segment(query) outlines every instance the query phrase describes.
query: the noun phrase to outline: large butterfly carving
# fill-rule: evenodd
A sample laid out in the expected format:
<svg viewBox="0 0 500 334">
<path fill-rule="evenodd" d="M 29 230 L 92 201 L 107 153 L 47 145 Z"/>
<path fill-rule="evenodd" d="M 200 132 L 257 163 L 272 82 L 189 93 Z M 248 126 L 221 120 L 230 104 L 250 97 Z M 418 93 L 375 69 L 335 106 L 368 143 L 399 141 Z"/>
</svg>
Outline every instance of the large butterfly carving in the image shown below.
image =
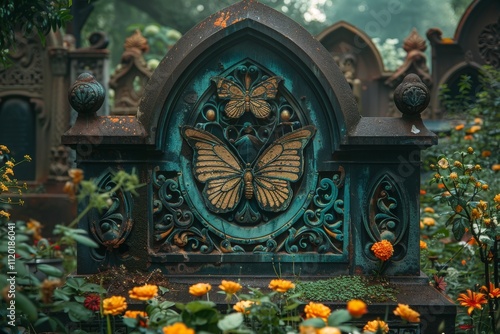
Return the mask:
<svg viewBox="0 0 500 334">
<path fill-rule="evenodd" d="M 222 77 L 214 77 L 210 79 L 215 82 L 217 87 L 217 94 L 220 99 L 230 99 L 225 108 L 225 112 L 228 117 L 233 118 L 240 118 L 245 111 L 250 111 L 258 118 L 267 118 L 271 112 L 271 108 L 267 100 L 275 98 L 278 91 L 278 85 L 282 78 L 277 76 L 273 76 L 261 82 L 252 88 L 250 87 L 251 81 L 250 75 L 247 73 L 245 77 L 245 88 L 233 81 Z"/>
<path fill-rule="evenodd" d="M 298 181 L 301 177 L 303 172 L 303 150 L 316 130 L 314 126 L 307 126 L 284 135 L 269 146 L 256 160 L 253 164 L 244 165 L 236 155 L 218 138 L 209 132 L 188 126 L 184 126 L 181 133 L 194 151 L 193 166 L 193 174 L 199 182 L 204 183 L 203 196 L 206 204 L 211 211 L 221 213 L 232 211 L 240 202 L 243 195 L 249 200 L 255 197 L 261 209 L 274 212 L 286 210 L 291 201 L 293 192 L 289 183 Z"/>
</svg>

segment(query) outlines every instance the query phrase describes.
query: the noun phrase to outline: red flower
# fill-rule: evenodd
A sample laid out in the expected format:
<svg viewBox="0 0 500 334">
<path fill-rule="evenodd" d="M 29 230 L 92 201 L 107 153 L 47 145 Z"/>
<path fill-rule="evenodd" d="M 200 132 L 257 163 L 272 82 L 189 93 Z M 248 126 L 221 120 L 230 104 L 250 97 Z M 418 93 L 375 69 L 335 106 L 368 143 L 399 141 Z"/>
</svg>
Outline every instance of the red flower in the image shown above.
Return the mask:
<svg viewBox="0 0 500 334">
<path fill-rule="evenodd" d="M 92 311 L 99 311 L 100 309 L 100 296 L 96 294 L 89 294 L 85 299 L 83 305 L 84 303 L 84 307 Z"/>
<path fill-rule="evenodd" d="M 460 329 L 465 330 L 469 330 L 474 328 L 474 326 L 470 324 L 462 324 L 457 327 Z"/>
</svg>

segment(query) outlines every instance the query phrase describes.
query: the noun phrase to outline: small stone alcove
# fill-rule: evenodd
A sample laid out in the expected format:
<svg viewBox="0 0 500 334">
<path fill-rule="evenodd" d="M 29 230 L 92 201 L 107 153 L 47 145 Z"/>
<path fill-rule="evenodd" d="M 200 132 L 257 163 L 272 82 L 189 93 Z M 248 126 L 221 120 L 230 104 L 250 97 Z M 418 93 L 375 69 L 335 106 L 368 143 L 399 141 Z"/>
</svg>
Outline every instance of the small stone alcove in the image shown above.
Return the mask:
<svg viewBox="0 0 500 334">
<path fill-rule="evenodd" d="M 428 89 L 414 76 L 409 76 L 396 91 L 396 104 L 404 113 L 402 117 L 361 117 L 348 83 L 327 50 L 300 26 L 283 15 L 255 1 L 242 1 L 211 16 L 190 31 L 169 51 L 148 82 L 136 116 L 98 116 L 92 111 L 99 107 L 92 94 L 81 94 L 91 90 L 100 95 L 89 75 L 83 75 L 70 92 L 70 100 L 78 103 L 79 116 L 75 124 L 63 137 L 63 142 L 77 150 L 77 162 L 88 178 L 95 178 L 102 188 L 116 170 L 136 171 L 145 186 L 139 189 L 140 197 L 132 197 L 125 193 L 117 193 L 108 212 L 88 216 L 80 223 L 101 246 L 98 250 L 79 248 L 78 273 L 84 274 L 96 273 L 102 266 L 123 264 L 130 269 L 152 270 L 159 268 L 171 279 L 185 280 L 235 277 L 274 278 L 278 267 L 282 276 L 300 275 L 303 279 L 371 273 L 379 265 L 369 249 L 373 243 L 387 238 L 394 246 L 396 252 L 385 274 L 412 282 L 412 287 L 430 288 L 419 273 L 419 220 L 420 150 L 437 143 L 436 136 L 425 128 L 419 114 L 429 103 Z M 447 304 L 442 297 L 433 296 L 439 305 Z M 446 316 L 455 314 L 451 309 L 445 309 Z"/>
</svg>

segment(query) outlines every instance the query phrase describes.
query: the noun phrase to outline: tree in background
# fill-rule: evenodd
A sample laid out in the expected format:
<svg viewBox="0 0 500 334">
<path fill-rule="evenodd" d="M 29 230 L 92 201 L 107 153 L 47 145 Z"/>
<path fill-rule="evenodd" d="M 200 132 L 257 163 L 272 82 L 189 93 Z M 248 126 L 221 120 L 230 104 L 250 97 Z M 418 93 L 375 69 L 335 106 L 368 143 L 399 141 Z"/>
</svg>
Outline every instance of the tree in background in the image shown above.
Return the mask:
<svg viewBox="0 0 500 334">
<path fill-rule="evenodd" d="M 45 42 L 45 37 L 51 30 L 55 30 L 61 27 L 71 19 L 70 8 L 72 4 L 72 0 L 0 0 L 0 67 L 7 67 L 10 61 L 8 57 L 9 52 L 15 49 L 16 38 L 15 33 L 18 29 L 26 38 L 38 33 L 43 45 Z"/>
</svg>

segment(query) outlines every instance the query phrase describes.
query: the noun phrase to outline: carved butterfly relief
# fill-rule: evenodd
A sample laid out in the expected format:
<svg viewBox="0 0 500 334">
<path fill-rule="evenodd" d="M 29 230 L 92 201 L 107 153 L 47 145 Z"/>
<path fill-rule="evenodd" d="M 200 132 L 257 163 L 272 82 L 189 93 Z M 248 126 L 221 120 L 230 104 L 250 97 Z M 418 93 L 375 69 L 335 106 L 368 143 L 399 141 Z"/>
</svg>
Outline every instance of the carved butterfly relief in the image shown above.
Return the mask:
<svg viewBox="0 0 500 334">
<path fill-rule="evenodd" d="M 278 85 L 282 78 L 277 76 L 273 76 L 261 82 L 255 86 L 251 88 L 251 78 L 248 72 L 245 75 L 245 87 L 241 87 L 238 83 L 222 77 L 214 77 L 210 79 L 216 83 L 217 90 L 217 94 L 220 99 L 230 99 L 225 108 L 225 113 L 230 118 L 240 118 L 244 113 L 249 111 L 258 118 L 262 119 L 268 117 L 271 112 L 271 105 L 265 100 L 274 99 L 278 91 Z"/>
<path fill-rule="evenodd" d="M 301 177 L 303 172 L 304 159 L 303 150 L 316 131 L 315 126 L 307 126 L 284 135 L 271 144 L 252 164 L 244 164 L 238 156 L 232 152 L 224 142 L 209 132 L 188 126 L 184 126 L 181 133 L 194 151 L 193 164 L 193 173 L 198 181 L 205 184 L 203 191 L 203 197 L 208 208 L 212 211 L 218 213 L 230 212 L 236 208 L 244 195 L 248 201 L 255 197 L 260 209 L 276 212 L 285 210 L 291 202 L 293 192 L 289 183 L 298 181 Z"/>
</svg>

